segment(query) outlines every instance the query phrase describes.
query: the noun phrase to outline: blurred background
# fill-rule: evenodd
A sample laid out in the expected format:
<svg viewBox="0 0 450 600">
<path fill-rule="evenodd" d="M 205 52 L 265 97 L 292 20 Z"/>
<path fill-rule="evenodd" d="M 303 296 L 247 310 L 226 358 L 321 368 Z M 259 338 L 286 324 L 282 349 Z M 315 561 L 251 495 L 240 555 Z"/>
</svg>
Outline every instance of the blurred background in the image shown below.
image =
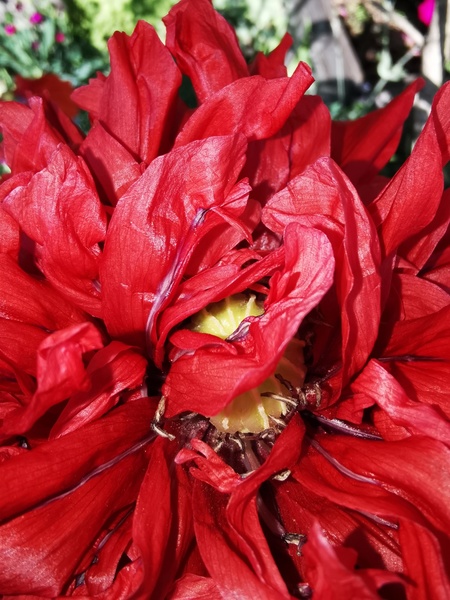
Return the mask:
<svg viewBox="0 0 450 600">
<path fill-rule="evenodd" d="M 324 97 L 334 119 L 354 119 L 377 107 L 383 106 L 417 76 L 425 78 L 426 84 L 418 99 L 411 119 L 407 144 L 411 145 L 424 123 L 434 94 L 440 85 L 450 76 L 450 0 L 213 0 L 213 4 L 235 28 L 243 51 L 249 62 L 257 50 L 268 52 L 277 45 L 287 30 L 295 41 L 287 59 L 290 72 L 301 59 L 312 65 L 316 81 L 313 91 Z M 47 87 L 55 86 L 55 92 L 68 97 L 71 86 L 81 86 L 98 71 L 108 73 L 107 40 L 116 29 L 131 33 L 138 19 L 144 19 L 153 24 L 164 40 L 164 29 L 161 20 L 176 0 L 0 0 L 0 97 L 4 99 L 21 98 L 39 89 L 37 81 L 45 75 Z M 52 74 L 69 83 L 65 87 L 47 74 Z"/>
</svg>

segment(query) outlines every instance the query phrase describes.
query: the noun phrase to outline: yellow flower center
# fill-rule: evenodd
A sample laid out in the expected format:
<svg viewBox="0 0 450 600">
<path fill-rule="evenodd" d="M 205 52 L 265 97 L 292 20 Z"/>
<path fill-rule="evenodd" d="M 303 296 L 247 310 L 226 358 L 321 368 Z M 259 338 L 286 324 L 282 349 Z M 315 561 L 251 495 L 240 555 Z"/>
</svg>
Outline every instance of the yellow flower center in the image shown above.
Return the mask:
<svg viewBox="0 0 450 600">
<path fill-rule="evenodd" d="M 289 410 L 289 405 L 273 397 L 286 395 L 286 389 L 275 375 L 279 375 L 294 387 L 302 387 L 306 372 L 303 353 L 304 341 L 294 338 L 289 344 L 278 364 L 275 373 L 265 380 L 261 385 L 238 396 L 224 409 L 219 413 L 209 418 L 212 424 L 220 431 L 230 433 L 259 433 L 273 426 L 277 419 L 283 418 Z M 264 311 L 262 306 L 257 302 L 254 295 L 237 294 L 210 305 L 192 317 L 192 330 L 202 333 L 206 333 L 225 339 L 238 329 L 243 320 L 250 316 L 256 317 L 262 315 Z M 272 394 L 267 396 L 261 394 Z"/>
</svg>

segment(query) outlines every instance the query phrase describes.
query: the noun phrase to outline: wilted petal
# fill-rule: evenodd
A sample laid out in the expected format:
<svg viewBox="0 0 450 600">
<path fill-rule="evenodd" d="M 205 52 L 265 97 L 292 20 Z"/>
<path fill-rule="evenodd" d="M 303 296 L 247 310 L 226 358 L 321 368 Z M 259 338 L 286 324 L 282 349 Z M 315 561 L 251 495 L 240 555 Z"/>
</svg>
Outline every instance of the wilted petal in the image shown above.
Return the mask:
<svg viewBox="0 0 450 600">
<path fill-rule="evenodd" d="M 408 588 L 408 600 L 445 600 L 450 597 L 450 585 L 447 560 L 448 554 L 448 546 L 446 550 L 446 554 L 444 554 L 435 535 L 425 528 L 417 524 L 406 521 L 400 524 L 400 538 L 402 547 L 404 566 L 404 574 L 411 582 Z"/>
<path fill-rule="evenodd" d="M 102 468 L 137 444 L 148 436 L 148 425 L 153 415 L 150 400 L 146 398 L 118 408 L 113 412 L 103 418 L 61 438 L 47 442 L 0 463 L 2 486 L 0 492 L 0 508 L 2 519 L 17 516 L 29 509 L 78 486 L 84 479 L 97 471 L 101 472 Z"/>
<path fill-rule="evenodd" d="M 351 385 L 352 392 L 367 395 L 390 416 L 393 422 L 409 431 L 411 434 L 426 435 L 433 439 L 443 442 L 450 446 L 450 424 L 444 415 L 434 407 L 410 400 L 396 379 L 389 374 L 377 360 L 371 360 L 363 371 Z"/>
<path fill-rule="evenodd" d="M 431 222 L 399 247 L 399 254 L 408 260 L 409 263 L 415 267 L 417 271 L 423 268 L 431 256 L 437 245 L 448 229 L 450 221 L 450 189 L 443 192 L 441 201 Z"/>
<path fill-rule="evenodd" d="M 446 490 L 450 490 L 450 473 L 442 466 L 448 464 L 450 457 L 450 451 L 444 444 L 429 438 L 417 436 L 394 442 L 378 442 L 352 438 L 350 442 L 340 436 L 321 436 L 320 443 L 327 452 L 347 468 L 358 475 L 376 480 L 379 484 L 364 486 L 388 490 L 393 490 L 395 495 L 391 499 L 391 510 L 397 512 L 395 505 L 404 507 L 398 515 L 426 526 L 427 522 L 444 532 L 448 531 L 450 520 L 450 507 Z M 430 490 L 441 490 L 440 494 L 430 493 Z"/>
<path fill-rule="evenodd" d="M 4 594 L 20 594 L 24 591 L 51 597 L 57 596 L 76 574 L 75 570 L 81 558 L 88 550 L 114 514 L 135 500 L 146 459 L 142 450 L 112 466 L 106 471 L 87 481 L 68 495 L 30 511 L 0 526 L 0 541 L 2 548 L 8 549 L 3 558 L 0 574 L 0 588 Z"/>
<path fill-rule="evenodd" d="M 255 572 L 248 564 L 242 553 L 239 543 L 239 534 L 228 524 L 225 511 L 226 507 L 226 497 L 203 482 L 196 481 L 193 490 L 193 504 L 196 508 L 194 515 L 194 526 L 196 537 L 204 563 L 223 597 L 232 597 L 233 594 L 243 600 L 253 600 L 257 598 L 263 600 L 286 600 L 290 598 L 286 588 L 282 591 L 267 584 L 260 578 L 260 574 Z M 249 510 L 255 510 L 254 502 Z M 275 562 L 271 567 L 276 571 Z"/>
<path fill-rule="evenodd" d="M 252 196 L 257 198 L 263 206 L 275 192 L 280 191 L 292 179 L 304 171 L 307 166 L 314 163 L 320 157 L 330 155 L 330 136 L 331 118 L 328 109 L 320 97 L 316 96 L 305 95 L 297 104 L 285 124 L 276 135 L 268 139 L 250 142 L 248 152 L 248 156 L 244 172 L 248 176 L 253 189 Z"/>
<path fill-rule="evenodd" d="M 133 521 L 133 542 L 137 547 L 142 558 L 144 575 L 139 597 L 164 598 L 175 577 L 193 537 L 192 510 L 190 491 L 186 473 L 172 462 L 176 451 L 167 440 L 157 439 L 152 446 L 148 468 L 140 490 Z"/>
</svg>

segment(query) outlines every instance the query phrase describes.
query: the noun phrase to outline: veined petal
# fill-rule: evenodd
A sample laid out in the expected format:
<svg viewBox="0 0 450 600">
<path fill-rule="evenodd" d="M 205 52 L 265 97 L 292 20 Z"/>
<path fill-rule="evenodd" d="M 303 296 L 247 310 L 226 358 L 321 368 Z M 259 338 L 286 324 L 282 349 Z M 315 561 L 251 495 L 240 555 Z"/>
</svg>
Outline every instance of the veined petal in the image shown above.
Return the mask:
<svg viewBox="0 0 450 600">
<path fill-rule="evenodd" d="M 247 195 L 248 185 L 236 182 L 245 158 L 245 139 L 226 136 L 198 141 L 156 159 L 132 187 L 123 195 L 114 212 L 108 231 L 101 268 L 101 278 L 104 318 L 110 333 L 134 345 L 146 346 L 145 329 L 154 344 L 158 314 L 169 301 L 177 283 L 182 277 L 190 257 L 201 240 L 202 227 L 208 211 L 225 207 L 230 197 L 235 198 L 236 192 Z"/>
<path fill-rule="evenodd" d="M 143 582 L 139 591 L 141 597 L 150 598 L 165 598 L 169 587 L 174 579 L 180 564 L 183 560 L 193 537 L 192 507 L 187 475 L 182 468 L 172 463 L 177 448 L 169 447 L 169 442 L 160 438 L 153 443 L 148 467 L 139 494 L 133 521 L 133 542 L 137 547 L 142 558 L 144 575 Z"/>
<path fill-rule="evenodd" d="M 450 423 L 437 409 L 431 406 L 410 400 L 396 379 L 386 371 L 378 361 L 372 359 L 351 386 L 352 391 L 368 395 L 373 401 L 384 410 L 395 423 L 407 429 L 411 434 L 426 435 L 433 439 L 443 442 L 450 446 Z"/>
<path fill-rule="evenodd" d="M 267 139 L 254 141 L 249 144 L 248 155 L 244 173 L 248 176 L 253 189 L 252 196 L 257 198 L 263 206 L 271 196 L 286 186 L 289 181 L 304 171 L 306 167 L 312 164 L 321 157 L 330 155 L 330 136 L 331 118 L 328 109 L 319 96 L 306 95 L 301 98 L 284 125 L 276 135 Z"/>
<path fill-rule="evenodd" d="M 87 481 L 68 495 L 34 509 L 0 526 L 0 544 L 9 551 L 3 557 L 0 575 L 0 588 L 4 594 L 21 594 L 25 589 L 28 593 L 52 597 L 57 596 L 70 581 L 83 555 L 89 550 L 100 533 L 105 530 L 111 517 L 135 500 L 142 476 L 142 469 L 146 462 L 144 452 L 140 450 L 111 466 L 108 470 Z"/>
<path fill-rule="evenodd" d="M 2 301 L 0 308 L 0 317 L 11 320 L 38 326 L 48 333 L 86 320 L 86 315 L 52 287 L 44 280 L 38 280 L 29 275 L 19 267 L 15 260 L 5 254 L 0 254 L 0 290 Z"/>
<path fill-rule="evenodd" d="M 167 600 L 192 600 L 193 597 L 197 600 L 211 600 L 211 598 L 219 598 L 220 593 L 215 582 L 212 578 L 195 575 L 188 573 L 176 581 L 174 586 L 169 595 Z"/>
<path fill-rule="evenodd" d="M 87 135 L 79 150 L 104 193 L 105 199 L 109 204 L 116 205 L 119 199 L 142 173 L 143 169 L 129 151 L 105 129 L 101 123 L 96 122 Z"/>
<path fill-rule="evenodd" d="M 403 552 L 404 574 L 411 582 L 408 588 L 408 600 L 446 600 L 450 595 L 450 581 L 444 558 L 444 554 L 435 535 L 427 529 L 417 524 L 406 521 L 402 521 L 400 527 L 400 538 Z"/>
<path fill-rule="evenodd" d="M 202 558 L 210 574 L 213 578 L 222 596 L 229 599 L 233 594 L 243 600 L 252 600 L 256 597 L 262 600 L 288 600 L 290 596 L 286 589 L 275 589 L 260 578 L 260 574 L 255 572 L 248 564 L 239 546 L 236 533 L 227 522 L 225 511 L 226 505 L 226 497 L 201 481 L 195 481 L 193 491 L 194 521 L 194 527 Z M 253 501 L 251 510 L 255 510 L 255 505 Z M 271 567 L 276 570 L 274 561 Z"/>
<path fill-rule="evenodd" d="M 78 486 L 83 480 L 113 461 L 149 435 L 149 423 L 153 415 L 151 402 L 147 397 L 118 408 L 102 418 L 58 439 L 49 441 L 0 463 L 0 471 L 2 479 L 2 486 L 0 490 L 0 509 L 3 520 L 17 516 L 29 509 Z"/>
<path fill-rule="evenodd" d="M 101 349 L 96 353 L 86 369 L 86 374 L 92 383 L 88 390 L 76 393 L 72 396 L 60 415 L 51 432 L 49 438 L 59 437 L 77 429 L 90 422 L 102 416 L 121 400 L 121 394 L 126 390 L 141 387 L 147 367 L 147 361 L 137 350 L 114 340 L 107 346 Z"/>
</svg>

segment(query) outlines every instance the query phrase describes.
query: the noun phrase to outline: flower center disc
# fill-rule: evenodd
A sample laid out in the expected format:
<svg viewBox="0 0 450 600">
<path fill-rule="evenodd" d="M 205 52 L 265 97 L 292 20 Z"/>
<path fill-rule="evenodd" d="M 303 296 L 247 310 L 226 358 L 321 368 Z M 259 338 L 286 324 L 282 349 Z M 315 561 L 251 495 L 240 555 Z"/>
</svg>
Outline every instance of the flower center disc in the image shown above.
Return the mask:
<svg viewBox="0 0 450 600">
<path fill-rule="evenodd" d="M 300 388 L 303 384 L 306 372 L 303 353 L 304 342 L 294 337 L 288 345 L 284 354 L 278 363 L 275 373 L 265 380 L 261 385 L 238 396 L 226 407 L 216 415 L 209 417 L 210 421 L 218 431 L 231 434 L 238 433 L 248 433 L 257 434 L 275 426 L 278 419 L 283 419 L 289 411 L 289 404 L 275 397 L 283 397 L 287 390 L 275 375 L 277 374 L 295 388 Z M 247 317 L 258 317 L 264 313 L 263 307 L 257 302 L 254 295 L 237 294 L 210 305 L 192 317 L 192 330 L 217 336 L 222 339 L 226 339 L 233 334 Z"/>
</svg>

